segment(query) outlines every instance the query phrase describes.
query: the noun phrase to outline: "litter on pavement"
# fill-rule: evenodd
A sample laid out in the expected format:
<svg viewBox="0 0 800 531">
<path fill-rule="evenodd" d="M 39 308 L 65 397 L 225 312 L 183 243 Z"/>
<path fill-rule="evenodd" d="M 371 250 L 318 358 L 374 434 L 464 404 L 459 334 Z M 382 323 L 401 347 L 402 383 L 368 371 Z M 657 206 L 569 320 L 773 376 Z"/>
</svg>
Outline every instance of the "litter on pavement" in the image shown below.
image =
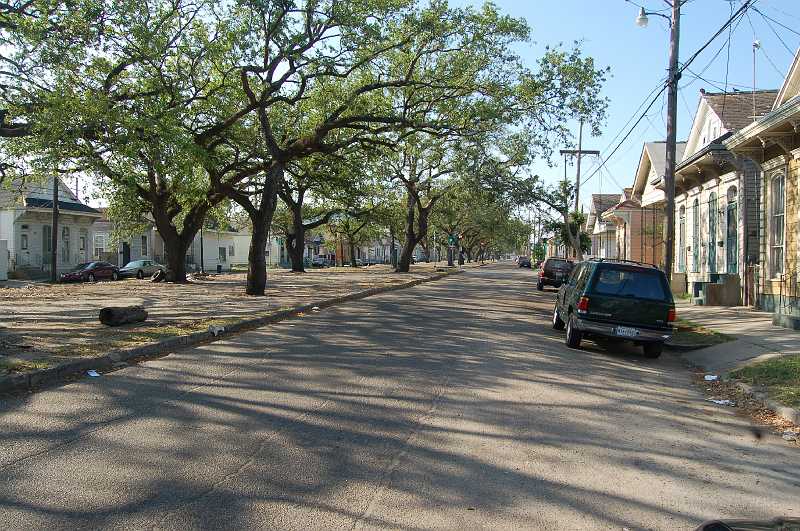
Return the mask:
<svg viewBox="0 0 800 531">
<path fill-rule="evenodd" d="M 225 329 L 225 328 L 221 326 L 209 325 L 208 329 L 212 336 L 217 337 L 226 330 Z"/>
<path fill-rule="evenodd" d="M 734 406 L 735 402 L 731 400 L 723 399 L 708 399 L 706 400 L 716 404 L 721 405 Z"/>
<path fill-rule="evenodd" d="M 317 306 L 315 306 L 311 308 L 312 312 L 319 312 L 322 310 Z"/>
<path fill-rule="evenodd" d="M 704 378 L 705 381 L 716 381 L 720 378 L 719 377 L 718 375 L 707 374 Z"/>
<path fill-rule="evenodd" d="M 86 374 L 91 377 L 98 377 L 101 375 L 95 370 L 88 370 Z"/>
<path fill-rule="evenodd" d="M 791 431 L 786 431 L 782 434 L 782 438 L 787 441 L 796 441 L 797 439 L 797 434 Z"/>
</svg>

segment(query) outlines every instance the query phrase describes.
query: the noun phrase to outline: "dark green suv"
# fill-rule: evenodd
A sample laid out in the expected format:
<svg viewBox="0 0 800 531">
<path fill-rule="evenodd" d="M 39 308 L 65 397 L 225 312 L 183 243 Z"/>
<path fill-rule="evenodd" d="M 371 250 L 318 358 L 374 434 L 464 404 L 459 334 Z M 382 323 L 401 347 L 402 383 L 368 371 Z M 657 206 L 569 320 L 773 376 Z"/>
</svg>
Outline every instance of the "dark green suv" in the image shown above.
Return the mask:
<svg viewBox="0 0 800 531">
<path fill-rule="evenodd" d="M 571 273 L 567 281 L 559 290 L 553 314 L 553 327 L 558 330 L 566 329 L 566 343 L 568 347 L 578 348 L 582 338 L 602 338 L 618 340 L 628 340 L 643 347 L 645 356 L 655 358 L 661 354 L 664 342 L 672 336 L 672 323 L 675 319 L 675 306 L 665 274 L 655 266 L 629 261 L 594 259 L 579 263 Z"/>
</svg>

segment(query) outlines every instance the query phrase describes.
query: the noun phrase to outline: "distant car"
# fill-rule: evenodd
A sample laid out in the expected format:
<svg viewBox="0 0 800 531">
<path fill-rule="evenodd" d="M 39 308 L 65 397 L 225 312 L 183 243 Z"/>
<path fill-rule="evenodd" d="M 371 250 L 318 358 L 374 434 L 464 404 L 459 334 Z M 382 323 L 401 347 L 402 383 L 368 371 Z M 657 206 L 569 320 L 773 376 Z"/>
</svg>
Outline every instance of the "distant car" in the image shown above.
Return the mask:
<svg viewBox="0 0 800 531">
<path fill-rule="evenodd" d="M 518 266 L 521 268 L 525 267 L 529 268 L 533 267 L 532 266 L 530 258 L 526 257 L 519 257 L 518 260 Z"/>
<path fill-rule="evenodd" d="M 537 289 L 541 291 L 547 286 L 560 287 L 569 275 L 574 266 L 574 262 L 563 258 L 558 258 L 552 257 L 546 259 L 539 269 L 539 279 L 537 285 Z"/>
<path fill-rule="evenodd" d="M 653 359 L 661 355 L 664 342 L 671 337 L 676 316 L 673 297 L 664 272 L 652 265 L 627 261 L 607 260 L 590 260 L 579 263 L 559 291 L 553 312 L 552 325 L 557 331 L 566 328 L 566 345 L 571 348 L 579 348 L 582 338 L 601 338 L 630 341 L 643 347 L 644 355 Z"/>
<path fill-rule="evenodd" d="M 355 261 L 356 266 L 359 267 L 364 266 L 365 264 L 364 260 L 357 258 Z"/>
<path fill-rule="evenodd" d="M 120 276 L 124 278 L 129 277 L 134 277 L 141 279 L 149 277 L 158 272 L 166 270 L 166 267 L 151 260 L 145 259 L 131 261 L 119 270 Z"/>
<path fill-rule="evenodd" d="M 117 280 L 121 277 L 119 269 L 114 265 L 107 262 L 98 261 L 79 264 L 69 271 L 60 276 L 61 282 L 93 282 L 105 279 Z"/>
<path fill-rule="evenodd" d="M 328 266 L 328 260 L 324 257 L 318 256 L 314 258 L 313 259 L 311 263 L 311 267 L 316 268 L 323 268 Z"/>
</svg>

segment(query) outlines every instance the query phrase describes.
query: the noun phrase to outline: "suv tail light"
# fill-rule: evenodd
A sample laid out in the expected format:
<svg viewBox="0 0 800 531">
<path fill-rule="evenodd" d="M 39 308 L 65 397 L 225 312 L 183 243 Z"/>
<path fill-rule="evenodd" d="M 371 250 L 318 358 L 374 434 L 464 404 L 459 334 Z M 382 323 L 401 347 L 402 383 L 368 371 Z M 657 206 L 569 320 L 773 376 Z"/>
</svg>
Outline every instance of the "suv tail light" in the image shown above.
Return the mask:
<svg viewBox="0 0 800 531">
<path fill-rule="evenodd" d="M 589 298 L 584 296 L 582 297 L 581 297 L 577 305 L 577 311 L 580 313 L 584 313 L 588 312 L 589 304 Z"/>
<path fill-rule="evenodd" d="M 674 322 L 676 319 L 676 311 L 674 307 L 672 307 L 668 309 L 667 322 Z"/>
</svg>

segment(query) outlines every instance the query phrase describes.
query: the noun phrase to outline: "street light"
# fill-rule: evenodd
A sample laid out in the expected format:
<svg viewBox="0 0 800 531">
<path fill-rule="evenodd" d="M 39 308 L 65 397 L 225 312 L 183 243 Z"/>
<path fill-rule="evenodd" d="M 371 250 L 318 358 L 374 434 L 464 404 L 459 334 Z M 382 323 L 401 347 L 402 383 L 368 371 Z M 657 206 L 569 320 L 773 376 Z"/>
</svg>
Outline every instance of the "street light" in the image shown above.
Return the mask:
<svg viewBox="0 0 800 531">
<path fill-rule="evenodd" d="M 665 150 L 665 168 L 664 177 L 665 209 L 664 266 L 665 273 L 670 284 L 673 265 L 675 226 L 674 212 L 675 200 L 675 181 L 674 177 L 676 164 L 676 131 L 678 82 L 680 78 L 680 72 L 678 66 L 680 11 L 681 4 L 686 0 L 671 0 L 672 17 L 656 12 L 648 12 L 641 7 L 635 23 L 640 27 L 646 27 L 649 21 L 648 15 L 655 15 L 667 19 L 670 24 L 670 43 L 667 88 L 667 134 Z"/>
<path fill-rule="evenodd" d="M 637 26 L 642 27 L 647 27 L 649 20 L 646 13 L 645 9 L 641 6 L 639 13 L 639 14 L 636 19 L 636 22 Z"/>
</svg>

